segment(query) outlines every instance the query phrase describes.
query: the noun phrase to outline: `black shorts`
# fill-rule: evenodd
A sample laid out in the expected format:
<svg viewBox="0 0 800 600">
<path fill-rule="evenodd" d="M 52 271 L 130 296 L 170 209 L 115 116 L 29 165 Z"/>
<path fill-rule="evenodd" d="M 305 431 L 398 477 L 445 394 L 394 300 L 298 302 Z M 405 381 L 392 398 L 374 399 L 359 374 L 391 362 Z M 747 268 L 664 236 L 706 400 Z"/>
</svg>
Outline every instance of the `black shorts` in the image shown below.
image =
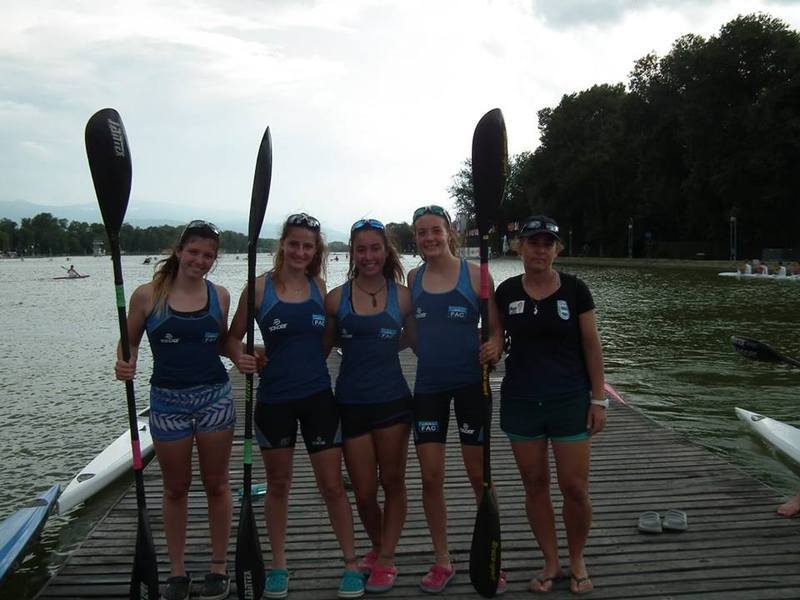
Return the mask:
<svg viewBox="0 0 800 600">
<path fill-rule="evenodd" d="M 549 439 L 557 441 L 582 441 L 590 438 L 587 428 L 587 419 L 590 406 L 590 394 L 584 391 L 564 394 L 537 401 L 516 398 L 505 395 L 501 396 L 500 425 L 511 441 L 527 441 L 541 439 Z"/>
<path fill-rule="evenodd" d="M 414 438 L 415 444 L 434 442 L 446 443 L 450 412 L 450 401 L 453 400 L 455 413 L 458 425 L 460 440 L 463 445 L 474 445 L 481 446 L 483 442 L 483 426 L 485 418 L 486 406 L 481 383 L 477 383 L 458 388 L 432 393 L 418 393 L 414 395 Z"/>
<path fill-rule="evenodd" d="M 338 407 L 330 388 L 325 389 L 305 398 L 282 403 L 273 403 L 257 402 L 254 414 L 254 420 L 256 439 L 262 450 L 294 447 L 296 442 L 298 421 L 309 454 L 332 448 L 341 446 L 342 441 Z"/>
<path fill-rule="evenodd" d="M 387 402 L 377 403 L 339 404 L 343 436 L 345 440 L 366 434 L 374 430 L 389 427 L 400 423 L 410 424 L 412 420 L 412 399 L 410 395 L 397 400 Z"/>
</svg>

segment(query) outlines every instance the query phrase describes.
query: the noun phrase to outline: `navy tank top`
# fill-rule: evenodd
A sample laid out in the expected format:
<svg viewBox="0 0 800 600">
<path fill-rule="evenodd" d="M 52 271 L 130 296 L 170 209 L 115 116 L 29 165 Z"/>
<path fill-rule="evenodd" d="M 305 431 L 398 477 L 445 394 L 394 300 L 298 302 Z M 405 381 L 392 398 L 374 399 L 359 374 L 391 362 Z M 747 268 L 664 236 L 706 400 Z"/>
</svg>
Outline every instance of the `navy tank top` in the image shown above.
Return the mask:
<svg viewBox="0 0 800 600">
<path fill-rule="evenodd" d="M 261 370 L 257 396 L 258 402 L 281 403 L 305 398 L 330 387 L 331 383 L 323 351 L 323 334 L 326 320 L 321 293 L 312 278 L 308 278 L 310 297 L 302 302 L 286 302 L 279 299 L 272 282 L 271 273 L 266 273 L 263 298 L 255 316 L 266 347 L 267 365 Z"/>
<path fill-rule="evenodd" d="M 421 266 L 417 272 L 412 289 L 417 332 L 417 368 L 415 393 L 433 393 L 480 382 L 481 376 L 479 357 L 479 338 L 477 328 L 480 314 L 478 297 L 471 286 L 468 263 L 462 258 L 459 276 L 455 289 L 441 293 L 431 293 L 423 290 L 423 281 L 426 265 Z"/>
<path fill-rule="evenodd" d="M 339 403 L 350 404 L 363 404 L 389 402 L 409 396 L 410 391 L 403 375 L 398 354 L 402 321 L 397 295 L 397 288 L 394 281 L 387 280 L 387 302 L 383 312 L 373 315 L 358 315 L 353 310 L 351 301 L 352 281 L 346 283 L 342 288 L 341 298 L 337 313 L 337 321 L 343 358 L 336 384 L 336 398 Z"/>
<path fill-rule="evenodd" d="M 207 294 L 207 304 L 204 309 L 188 313 L 173 311 L 167 303 L 162 310 L 150 312 L 146 321 L 145 327 L 153 357 L 154 368 L 150 381 L 151 385 L 163 388 L 178 389 L 210 384 L 228 382 L 228 375 L 220 359 L 218 342 L 222 327 L 223 317 L 214 285 L 206 280 Z"/>
</svg>

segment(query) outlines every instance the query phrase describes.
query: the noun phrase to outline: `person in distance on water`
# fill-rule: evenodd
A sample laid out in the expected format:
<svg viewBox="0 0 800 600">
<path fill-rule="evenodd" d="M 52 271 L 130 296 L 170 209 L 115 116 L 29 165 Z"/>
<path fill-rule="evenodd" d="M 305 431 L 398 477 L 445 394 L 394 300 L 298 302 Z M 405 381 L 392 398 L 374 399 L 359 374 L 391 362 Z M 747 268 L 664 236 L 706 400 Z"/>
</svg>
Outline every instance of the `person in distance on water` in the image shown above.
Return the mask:
<svg viewBox="0 0 800 600">
<path fill-rule="evenodd" d="M 435 552 L 435 563 L 421 581 L 420 588 L 427 593 L 440 593 L 457 572 L 449 556 L 447 536 L 447 511 L 444 490 L 446 438 L 452 399 L 458 424 L 463 460 L 477 503 L 482 493 L 485 401 L 481 387 L 481 355 L 496 360 L 501 347 L 491 336 L 482 352 L 478 327 L 480 311 L 480 271 L 478 266 L 456 256 L 456 240 L 448 213 L 438 205 L 422 206 L 414 212 L 412 224 L 417 248 L 424 261 L 422 266 L 409 272 L 408 283 L 412 293 L 417 340 L 411 340 L 418 358 L 414 396 L 414 439 L 422 473 L 423 505 Z M 490 332 L 499 327 L 491 288 L 488 325 Z M 500 571 L 497 594 L 505 592 L 505 572 Z"/>
<path fill-rule="evenodd" d="M 163 485 L 163 518 L 171 571 L 163 597 L 167 600 L 189 599 L 191 580 L 184 566 L 188 493 L 192 477 L 191 464 L 193 441 L 197 444 L 201 478 L 207 496 L 212 555 L 209 573 L 205 577 L 200 599 L 209 600 L 226 598 L 229 591 L 229 578 L 225 570 L 232 511 L 228 471 L 235 419 L 235 410 L 228 375 L 219 357 L 226 338 L 230 296 L 226 289 L 207 280 L 206 276 L 217 259 L 220 231 L 211 223 L 197 219 L 186 226 L 170 256 L 159 263 L 152 281 L 137 288 L 131 297 L 127 323 L 131 354 L 130 362 L 118 359 L 115 370 L 118 379 L 129 380 L 134 377 L 139 346 L 143 333 L 147 333 L 153 357 L 149 418 L 156 456 L 162 471 Z"/>
<path fill-rule="evenodd" d="M 404 274 L 398 253 L 388 238 L 383 223 L 374 219 L 361 219 L 352 224 L 349 245 L 350 264 L 347 282 L 331 291 L 326 298 L 327 325 L 325 350 L 327 355 L 338 337 L 343 357 L 335 388 L 341 414 L 345 458 L 362 523 L 373 546 L 360 561 L 359 568 L 368 578 L 365 585 L 367 592 L 385 592 L 393 588 L 397 575 L 393 557 L 405 522 L 407 502 L 405 476 L 410 426 L 412 416 L 410 391 L 402 372 L 398 354 L 403 326 L 413 325 L 410 292 L 402 283 Z M 378 501 L 378 484 L 380 480 L 385 499 L 383 510 Z"/>
<path fill-rule="evenodd" d="M 554 270 L 552 263 L 562 248 L 557 222 L 547 216 L 531 216 L 523 225 L 519 234 L 517 249 L 523 262 L 524 272 L 499 284 L 495 297 L 508 353 L 501 390 L 501 428 L 508 435 L 526 493 L 526 510 L 533 533 L 543 554 L 544 568 L 530 583 L 530 589 L 537 594 L 551 591 L 555 581 L 564 578 L 559 559 L 554 512 L 549 490 L 548 443 L 552 446 L 558 483 L 563 496 L 563 510 L 570 564 L 570 590 L 577 594 L 589 592 L 593 588 L 584 560 L 583 553 L 591 522 L 591 507 L 588 491 L 591 437 L 604 429 L 608 402 L 605 398 L 602 353 L 595 318 L 594 303 L 588 287 L 577 277 Z"/>
<path fill-rule="evenodd" d="M 75 278 L 80 277 L 80 274 L 75 270 L 74 265 L 71 264 L 68 270 L 67 271 L 67 276 L 71 278 Z"/>
<path fill-rule="evenodd" d="M 264 598 L 284 598 L 288 595 L 289 575 L 285 550 L 289 494 L 298 421 L 319 490 L 326 504 L 329 518 L 344 556 L 345 567 L 338 593 L 338 598 L 358 598 L 364 595 L 364 585 L 355 557 L 352 511 L 344 489 L 341 468 L 342 459 L 339 411 L 331 389 L 331 383 L 323 350 L 323 337 L 326 321 L 324 308 L 326 248 L 321 235 L 319 220 L 301 212 L 289 216 L 283 227 L 273 268 L 255 280 L 255 316 L 265 344 L 266 365 L 261 369 L 254 418 L 256 438 L 260 446 L 267 476 L 265 512 L 272 554 L 271 567 L 267 574 Z M 241 341 L 247 330 L 247 288 L 242 294 L 230 328 L 229 355 L 242 373 L 256 373 L 257 357 L 243 353 Z"/>
</svg>

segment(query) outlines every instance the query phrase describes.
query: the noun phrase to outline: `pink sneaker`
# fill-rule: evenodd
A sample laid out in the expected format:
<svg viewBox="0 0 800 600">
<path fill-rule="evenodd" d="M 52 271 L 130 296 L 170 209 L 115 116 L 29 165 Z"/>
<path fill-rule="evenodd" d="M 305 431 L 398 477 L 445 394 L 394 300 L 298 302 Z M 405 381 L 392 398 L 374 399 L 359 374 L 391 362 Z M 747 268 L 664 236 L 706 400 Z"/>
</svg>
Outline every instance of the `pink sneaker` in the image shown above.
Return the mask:
<svg viewBox="0 0 800 600">
<path fill-rule="evenodd" d="M 373 548 L 365 554 L 362 558 L 358 563 L 357 567 L 360 572 L 364 574 L 369 574 L 373 569 L 378 558 L 378 552 Z"/>
<path fill-rule="evenodd" d="M 498 580 L 498 584 L 496 590 L 495 595 L 500 595 L 504 594 L 506 590 L 507 574 L 505 570 L 500 570 Z"/>
<path fill-rule="evenodd" d="M 427 574 L 421 579 L 420 588 L 423 592 L 434 594 L 442 592 L 450 581 L 454 578 L 456 573 L 454 565 L 451 565 L 449 570 L 441 566 L 434 564 Z"/>
<path fill-rule="evenodd" d="M 366 582 L 365 591 L 372 593 L 380 593 L 389 591 L 393 588 L 398 572 L 397 568 L 388 566 L 377 565 L 374 565 Z"/>
</svg>

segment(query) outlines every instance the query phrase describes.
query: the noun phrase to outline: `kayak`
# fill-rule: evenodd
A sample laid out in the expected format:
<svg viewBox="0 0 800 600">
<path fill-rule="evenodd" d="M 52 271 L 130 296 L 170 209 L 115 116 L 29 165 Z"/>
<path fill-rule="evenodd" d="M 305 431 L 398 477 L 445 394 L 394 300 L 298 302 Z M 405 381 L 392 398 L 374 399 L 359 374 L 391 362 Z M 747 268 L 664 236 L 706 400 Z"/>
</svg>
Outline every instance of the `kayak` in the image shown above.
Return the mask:
<svg viewBox="0 0 800 600">
<path fill-rule="evenodd" d="M 0 583 L 13 570 L 22 558 L 27 547 L 38 535 L 52 510 L 59 492 L 59 485 L 55 484 L 31 503 L 19 509 L 4 520 L 0 525 Z"/>
<path fill-rule="evenodd" d="M 724 277 L 733 277 L 739 279 L 769 280 L 792 281 L 800 281 L 800 275 L 784 275 L 770 274 L 750 273 L 750 274 L 735 272 L 720 272 L 717 276 Z"/>
<path fill-rule="evenodd" d="M 62 514 L 84 501 L 104 488 L 123 474 L 132 469 L 132 458 L 130 432 L 125 431 L 80 471 L 71 481 L 58 499 L 58 513 Z M 138 413 L 138 427 L 141 452 L 143 459 L 153 452 L 153 441 L 151 436 L 148 417 L 149 407 Z"/>
<path fill-rule="evenodd" d="M 738 417 L 750 430 L 769 444 L 790 458 L 796 463 L 800 464 L 800 429 L 777 420 L 736 407 L 735 411 Z"/>
<path fill-rule="evenodd" d="M 56 280 L 64 280 L 81 279 L 90 277 L 90 275 L 86 274 L 87 275 L 69 276 L 64 276 L 54 277 L 51 279 Z"/>
</svg>

